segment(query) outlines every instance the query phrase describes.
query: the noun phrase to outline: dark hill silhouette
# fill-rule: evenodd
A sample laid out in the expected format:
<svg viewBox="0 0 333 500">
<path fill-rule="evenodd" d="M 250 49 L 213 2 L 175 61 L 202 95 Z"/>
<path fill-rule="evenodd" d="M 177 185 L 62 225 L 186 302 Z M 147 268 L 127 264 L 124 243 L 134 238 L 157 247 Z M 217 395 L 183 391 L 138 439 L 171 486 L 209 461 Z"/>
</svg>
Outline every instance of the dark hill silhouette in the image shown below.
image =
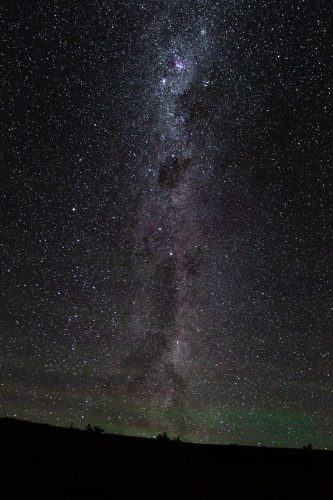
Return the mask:
<svg viewBox="0 0 333 500">
<path fill-rule="evenodd" d="M 5 418 L 0 420 L 0 496 L 1 500 L 74 499 L 195 499 L 282 499 L 286 498 L 301 499 L 333 499 L 333 452 L 329 451 L 307 449 L 279 449 L 236 446 L 198 445 L 167 439 L 149 439 L 103 434 L 98 427 L 90 432 Z"/>
</svg>

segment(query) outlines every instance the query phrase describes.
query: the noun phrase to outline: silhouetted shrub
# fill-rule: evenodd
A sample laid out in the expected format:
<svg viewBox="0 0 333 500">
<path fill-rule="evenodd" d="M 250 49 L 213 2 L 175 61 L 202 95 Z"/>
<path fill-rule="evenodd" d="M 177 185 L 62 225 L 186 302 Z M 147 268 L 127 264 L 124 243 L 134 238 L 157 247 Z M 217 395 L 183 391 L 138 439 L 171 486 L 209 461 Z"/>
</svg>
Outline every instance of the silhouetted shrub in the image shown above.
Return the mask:
<svg viewBox="0 0 333 500">
<path fill-rule="evenodd" d="M 167 433 L 168 432 L 163 432 L 165 433 L 161 433 L 156 436 L 156 439 L 160 441 L 170 441 L 170 439 Z"/>
<path fill-rule="evenodd" d="M 96 426 L 93 427 L 93 431 L 97 434 L 102 435 L 100 434 L 104 433 L 104 429 L 103 429 L 96 425 Z"/>
<path fill-rule="evenodd" d="M 104 429 L 103 429 L 97 425 L 96 424 L 93 428 L 91 425 L 92 424 L 88 424 L 85 429 L 86 429 L 87 432 L 94 433 L 100 435 L 103 433 L 104 433 Z"/>
</svg>

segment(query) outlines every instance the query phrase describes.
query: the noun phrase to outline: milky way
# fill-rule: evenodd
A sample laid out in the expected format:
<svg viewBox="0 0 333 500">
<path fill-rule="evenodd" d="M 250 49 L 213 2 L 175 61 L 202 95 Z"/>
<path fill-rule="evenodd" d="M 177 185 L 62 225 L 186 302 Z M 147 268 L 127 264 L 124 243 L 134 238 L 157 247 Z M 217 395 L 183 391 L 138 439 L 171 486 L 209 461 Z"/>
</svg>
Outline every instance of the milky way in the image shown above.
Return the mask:
<svg viewBox="0 0 333 500">
<path fill-rule="evenodd" d="M 157 50 L 152 52 L 147 77 L 152 83 L 151 98 L 157 103 L 155 119 L 149 132 L 149 139 L 156 149 L 150 156 L 148 165 L 143 166 L 145 177 L 142 190 L 138 195 L 139 205 L 135 244 L 136 266 L 140 275 L 140 289 L 144 299 L 135 304 L 133 329 L 137 331 L 139 337 L 146 337 L 143 348 L 149 361 L 144 367 L 138 364 L 138 376 L 148 384 L 148 393 L 159 405 L 168 406 L 179 403 L 191 395 L 190 385 L 193 381 L 193 357 L 192 346 L 200 342 L 198 283 L 202 282 L 201 265 L 206 244 L 197 217 L 198 208 L 197 191 L 202 181 L 202 171 L 206 172 L 207 164 L 202 143 L 193 132 L 189 111 L 181 99 L 190 91 L 191 87 L 209 67 L 210 44 L 205 27 L 204 16 L 174 3 L 167 7 L 163 7 L 148 28 L 147 46 L 153 42 Z M 182 22 L 175 28 L 175 20 L 181 18 Z"/>
<path fill-rule="evenodd" d="M 327 1 L 245 2 L 241 0 L 95 1 L 86 2 L 37 2 L 7 5 L 2 14 L 3 104 L 1 203 L 0 333 L 1 337 L 1 412 L 21 418 L 81 427 L 97 424 L 111 432 L 152 436 L 162 431 L 196 441 L 300 447 L 309 442 L 318 447 L 332 447 L 332 305 L 328 277 L 331 235 L 330 202 L 329 56 L 328 23 L 330 6 Z"/>
</svg>

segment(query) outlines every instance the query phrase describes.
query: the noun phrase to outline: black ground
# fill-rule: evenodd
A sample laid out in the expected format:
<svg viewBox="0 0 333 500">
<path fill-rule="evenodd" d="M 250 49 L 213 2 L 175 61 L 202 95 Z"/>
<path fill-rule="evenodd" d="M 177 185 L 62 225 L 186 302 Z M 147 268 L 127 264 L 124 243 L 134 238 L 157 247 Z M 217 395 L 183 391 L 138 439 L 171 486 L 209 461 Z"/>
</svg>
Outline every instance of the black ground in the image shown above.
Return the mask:
<svg viewBox="0 0 333 500">
<path fill-rule="evenodd" d="M 294 498 L 333 499 L 333 451 L 256 448 L 252 447 L 199 445 L 178 442 L 107 435 L 92 432 L 61 428 L 4 418 L 0 420 L 0 480 L 0 500 L 19 499 L 162 499 L 275 499 Z"/>
</svg>

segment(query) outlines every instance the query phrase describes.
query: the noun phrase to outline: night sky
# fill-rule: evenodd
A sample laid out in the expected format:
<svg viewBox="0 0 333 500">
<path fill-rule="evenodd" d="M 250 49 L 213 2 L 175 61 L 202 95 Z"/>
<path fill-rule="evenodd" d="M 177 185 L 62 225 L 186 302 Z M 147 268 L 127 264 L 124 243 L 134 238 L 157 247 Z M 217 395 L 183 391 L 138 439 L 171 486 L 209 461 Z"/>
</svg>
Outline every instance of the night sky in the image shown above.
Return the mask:
<svg viewBox="0 0 333 500">
<path fill-rule="evenodd" d="M 99 425 L 109 432 L 149 436 L 165 431 L 190 441 L 301 447 L 310 442 L 316 447 L 333 448 L 333 372 L 332 297 L 329 291 L 329 249 L 333 240 L 329 178 L 331 166 L 329 22 L 332 4 L 327 0 L 171 0 L 9 1 L 1 5 L 1 69 L 0 298 L 0 413 L 4 415 L 68 426 Z"/>
</svg>

